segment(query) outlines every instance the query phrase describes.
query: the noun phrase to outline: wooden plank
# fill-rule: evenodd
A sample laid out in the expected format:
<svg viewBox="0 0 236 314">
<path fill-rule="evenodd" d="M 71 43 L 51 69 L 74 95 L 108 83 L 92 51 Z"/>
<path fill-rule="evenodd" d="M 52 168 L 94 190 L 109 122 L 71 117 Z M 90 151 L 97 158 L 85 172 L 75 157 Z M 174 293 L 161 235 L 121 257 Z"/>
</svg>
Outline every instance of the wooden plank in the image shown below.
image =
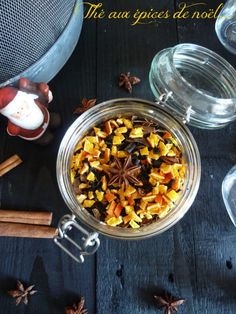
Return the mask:
<svg viewBox="0 0 236 314">
<path fill-rule="evenodd" d="M 0 125 L 1 131 L 0 136 L 1 142 L 0 157 L 2 161 L 14 153 L 19 153 L 23 160 L 22 167 L 18 167 L 2 178 L 0 182 L 0 200 L 1 208 L 9 208 L 29 210 L 34 209 L 53 210 L 54 214 L 53 225 L 56 226 L 62 215 L 70 213 L 60 195 L 56 180 L 56 157 L 59 144 L 68 127 L 77 117 L 73 114 L 74 108 L 78 106 L 84 96 L 89 97 L 96 97 L 96 21 L 89 22 L 85 21 L 81 38 L 72 56 L 61 72 L 49 83 L 54 95 L 54 100 L 51 109 L 61 113 L 63 123 L 61 127 L 55 134 L 55 141 L 47 147 L 41 147 L 29 142 L 24 141 L 18 138 L 12 138 L 6 135 L 5 126 Z M 0 298 L 1 308 L 0 313 L 19 313 L 50 314 L 63 313 L 65 306 L 79 300 L 80 296 L 84 296 L 86 300 L 86 307 L 90 313 L 95 312 L 95 257 L 88 257 L 85 265 L 80 266 L 74 262 L 51 241 L 43 240 L 4 239 L 0 238 L 1 253 L 0 266 Z M 30 301 L 28 307 L 22 305 L 16 308 L 12 299 L 6 295 L 6 291 L 13 288 L 18 278 L 27 284 L 34 284 L 38 292 Z M 74 234 L 76 239 L 80 239 L 79 235 Z"/>
<path fill-rule="evenodd" d="M 164 289 L 170 291 L 173 295 L 187 298 L 186 304 L 180 307 L 180 313 L 235 313 L 235 295 L 232 289 L 235 275 L 235 229 L 228 218 L 220 193 L 222 179 L 227 171 L 235 164 L 236 158 L 235 148 L 236 124 L 234 123 L 222 130 L 212 131 L 191 129 L 198 143 L 202 158 L 202 178 L 199 193 L 192 208 L 180 222 L 164 234 L 142 241 L 119 241 L 101 237 L 101 247 L 96 258 L 90 256 L 84 265 L 79 266 L 63 253 L 49 240 L 0 239 L 1 256 L 0 263 L 0 292 L 1 313 L 16 313 L 16 309 L 13 300 L 5 295 L 6 291 L 13 288 L 17 278 L 27 283 L 35 283 L 39 294 L 32 296 L 28 307 L 21 306 L 17 308 L 17 313 L 52 314 L 62 312 L 65 305 L 73 303 L 80 295 L 84 295 L 89 313 L 105 314 L 110 313 L 156 313 L 157 309 L 153 295 Z M 23 165 L 0 179 L 0 207 L 9 208 L 54 210 L 54 226 L 62 215 L 68 212 L 57 188 L 55 168 L 55 163 L 58 146 L 67 128 L 75 118 L 72 114 L 73 110 L 84 96 L 92 98 L 97 96 L 99 101 L 120 97 L 130 96 L 125 90 L 117 88 L 117 78 L 120 72 L 129 71 L 133 74 L 141 77 L 142 83 L 134 88 L 132 96 L 153 99 L 149 86 L 148 73 L 152 57 L 161 49 L 175 45 L 178 41 L 199 43 L 217 51 L 235 65 L 234 59 L 219 43 L 214 32 L 214 22 L 200 20 L 194 21 L 182 20 L 174 21 L 170 19 L 145 25 L 130 26 L 131 20 L 113 20 L 103 19 L 96 22 L 92 19 L 85 22 L 81 39 L 73 55 L 65 67 L 50 84 L 54 94 L 54 103 L 51 107 L 62 114 L 63 124 L 61 129 L 57 131 L 55 143 L 46 148 L 39 148 L 34 145 L 6 135 L 4 121 L 1 116 L 0 133 L 0 162 L 15 153 L 19 153 L 24 161 Z M 104 1 L 105 10 L 144 10 L 168 8 L 174 10 L 173 1 L 138 0 L 134 1 Z M 208 5 L 213 7 L 217 5 L 213 0 L 207 0 Z"/>
<path fill-rule="evenodd" d="M 165 288 L 176 296 L 186 297 L 188 301 L 186 305 L 181 308 L 181 313 L 191 313 L 195 283 L 193 257 L 192 236 L 193 232 L 189 214 L 177 226 L 163 234 L 144 241 L 121 241 L 113 240 L 103 237 L 97 257 L 97 314 L 107 313 L 157 313 L 157 307 L 153 295 Z M 128 71 L 142 78 L 142 83 L 133 89 L 132 97 L 139 97 L 152 100 L 153 96 L 150 90 L 148 79 L 148 73 L 152 59 L 157 52 L 166 47 L 175 45 L 177 41 L 175 20 L 169 19 L 155 24 L 131 26 L 129 21 L 112 21 L 104 19 L 98 21 L 98 96 L 103 100 L 119 97 L 126 97 L 130 95 L 117 87 L 117 77 L 120 72 Z M 138 8 L 144 10 L 167 8 L 173 10 L 173 1 L 159 2 L 148 0 L 131 2 L 123 1 L 106 3 L 106 7 L 111 11 L 120 8 L 124 10 L 134 10 Z"/>
<path fill-rule="evenodd" d="M 235 236 L 235 228 L 231 223 L 227 214 L 221 195 L 221 183 L 228 170 L 234 165 L 236 160 L 235 145 L 235 122 L 225 128 L 217 131 L 209 131 L 192 128 L 191 129 L 200 149 L 202 164 L 202 176 L 201 183 L 198 195 L 191 210 L 191 222 L 194 227 L 193 232 L 193 236 L 195 275 L 195 284 L 196 288 L 193 300 L 193 308 L 196 309 L 196 313 L 235 313 L 236 303 L 231 291 L 230 286 L 233 281 L 235 276 L 234 265 L 236 257 L 234 248 Z M 219 42 L 216 36 L 214 28 L 215 20 L 204 20 L 200 19 L 187 21 L 177 20 L 177 26 L 180 42 L 190 42 L 205 46 L 217 52 L 228 60 L 235 66 L 235 59 L 223 47 Z M 210 1 L 206 1 L 207 7 L 217 7 L 220 2 Z M 181 1 L 176 1 L 178 6 Z M 229 265 L 233 265 L 231 269 Z"/>
<path fill-rule="evenodd" d="M 132 27 L 133 18 L 120 20 L 104 18 L 98 21 L 98 47 L 97 58 L 98 62 L 97 75 L 97 92 L 99 99 L 104 100 L 120 97 L 131 97 L 126 90 L 118 88 L 118 78 L 120 73 L 124 72 L 128 72 L 141 78 L 142 83 L 133 88 L 132 97 L 144 97 L 150 99 L 154 99 L 150 90 L 148 77 L 152 59 L 157 52 L 166 47 L 174 45 L 176 41 L 175 25 L 172 19 L 160 20 L 152 20 L 147 19 L 143 21 L 143 25 L 139 24 Z M 159 2 L 153 1 L 134 1 L 136 2 L 121 0 L 119 1 L 103 1 L 107 13 L 115 11 L 130 11 L 133 15 L 137 9 L 140 11 L 150 11 L 151 9 L 159 11 L 172 8 L 172 1 Z"/>
</svg>

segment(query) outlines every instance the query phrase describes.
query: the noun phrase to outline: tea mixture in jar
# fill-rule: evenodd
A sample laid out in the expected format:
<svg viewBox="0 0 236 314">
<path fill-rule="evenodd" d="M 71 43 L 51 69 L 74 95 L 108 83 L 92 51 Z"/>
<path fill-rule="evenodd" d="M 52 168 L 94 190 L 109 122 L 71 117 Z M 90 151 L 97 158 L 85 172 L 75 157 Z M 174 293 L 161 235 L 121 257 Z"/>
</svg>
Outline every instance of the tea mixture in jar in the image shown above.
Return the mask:
<svg viewBox="0 0 236 314">
<path fill-rule="evenodd" d="M 150 223 L 164 217 L 174 206 L 180 196 L 185 181 L 185 166 L 181 149 L 172 134 L 152 121 L 138 117 L 121 117 L 107 120 L 92 128 L 79 142 L 75 148 L 71 162 L 71 180 L 75 194 L 81 205 L 99 220 L 111 226 L 138 228 L 145 224 Z"/>
</svg>

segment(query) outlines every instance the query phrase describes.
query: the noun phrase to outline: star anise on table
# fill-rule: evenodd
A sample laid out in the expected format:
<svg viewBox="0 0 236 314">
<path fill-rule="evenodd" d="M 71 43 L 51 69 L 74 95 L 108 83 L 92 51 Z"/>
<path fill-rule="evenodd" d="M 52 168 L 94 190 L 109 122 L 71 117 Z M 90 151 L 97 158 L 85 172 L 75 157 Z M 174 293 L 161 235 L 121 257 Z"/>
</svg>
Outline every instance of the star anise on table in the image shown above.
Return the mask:
<svg viewBox="0 0 236 314">
<path fill-rule="evenodd" d="M 84 309 L 84 306 L 85 300 L 83 296 L 80 301 L 76 304 L 74 304 L 71 306 L 66 307 L 65 312 L 65 314 L 88 314 L 87 309 Z"/>
<path fill-rule="evenodd" d="M 175 299 L 170 295 L 166 293 L 165 296 L 157 296 L 155 295 L 154 297 L 157 301 L 158 305 L 160 309 L 165 308 L 165 314 L 171 314 L 172 312 L 176 312 L 178 311 L 177 307 L 185 302 L 185 300 L 183 299 Z"/>
<path fill-rule="evenodd" d="M 88 99 L 84 97 L 82 100 L 82 108 L 81 106 L 77 107 L 74 111 L 74 114 L 81 114 L 89 109 L 95 105 L 96 101 L 96 99 Z"/>
<path fill-rule="evenodd" d="M 124 182 L 124 184 L 127 189 L 127 186 L 131 183 L 132 183 L 141 187 L 142 183 L 138 178 L 139 175 L 141 171 L 141 166 L 137 166 L 133 165 L 131 155 L 129 155 L 122 163 L 120 159 L 114 157 L 115 163 L 114 167 L 111 167 L 106 170 L 111 177 L 108 183 L 109 186 L 114 184 L 118 184 L 118 186 L 121 186 Z"/>
<path fill-rule="evenodd" d="M 28 288 L 24 288 L 23 284 L 19 281 L 17 281 L 16 289 L 8 291 L 8 294 L 12 297 L 16 299 L 16 305 L 20 304 L 22 300 L 23 302 L 23 303 L 27 305 L 28 304 L 28 300 L 29 296 L 34 294 L 38 291 L 37 290 L 33 290 L 34 286 L 34 285 L 29 286 Z"/>
<path fill-rule="evenodd" d="M 132 86 L 137 84 L 141 82 L 140 78 L 139 78 L 135 76 L 130 76 L 130 72 L 126 72 L 128 73 L 121 73 L 119 77 L 119 87 L 124 87 L 130 94 L 132 91 Z"/>
</svg>

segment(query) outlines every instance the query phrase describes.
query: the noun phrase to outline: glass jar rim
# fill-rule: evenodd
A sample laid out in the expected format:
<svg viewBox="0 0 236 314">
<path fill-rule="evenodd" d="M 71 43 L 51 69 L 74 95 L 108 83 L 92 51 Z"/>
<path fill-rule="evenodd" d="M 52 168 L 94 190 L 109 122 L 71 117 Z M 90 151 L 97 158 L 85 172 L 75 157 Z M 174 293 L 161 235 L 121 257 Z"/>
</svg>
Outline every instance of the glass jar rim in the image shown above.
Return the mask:
<svg viewBox="0 0 236 314">
<path fill-rule="evenodd" d="M 168 60 L 169 58 L 171 68 L 173 72 L 178 78 L 180 80 L 186 85 L 188 86 L 188 88 L 198 95 L 203 96 L 210 101 L 213 101 L 217 103 L 218 101 L 235 103 L 236 105 L 236 96 L 233 98 L 220 98 L 207 94 L 205 94 L 200 90 L 196 88 L 187 80 L 183 77 L 179 71 L 174 65 L 174 55 L 177 51 L 181 49 L 188 48 L 188 49 L 193 48 L 206 54 L 210 54 L 210 55 L 224 66 L 227 71 L 231 71 L 232 73 L 232 77 L 235 77 L 235 81 L 236 79 L 236 69 L 225 59 L 215 52 L 205 47 L 198 45 L 190 43 L 182 43 L 184 44 L 179 44 L 173 47 L 165 49 L 165 50 L 170 49 L 170 53 L 168 53 Z M 235 88 L 236 90 L 236 85 Z"/>
</svg>

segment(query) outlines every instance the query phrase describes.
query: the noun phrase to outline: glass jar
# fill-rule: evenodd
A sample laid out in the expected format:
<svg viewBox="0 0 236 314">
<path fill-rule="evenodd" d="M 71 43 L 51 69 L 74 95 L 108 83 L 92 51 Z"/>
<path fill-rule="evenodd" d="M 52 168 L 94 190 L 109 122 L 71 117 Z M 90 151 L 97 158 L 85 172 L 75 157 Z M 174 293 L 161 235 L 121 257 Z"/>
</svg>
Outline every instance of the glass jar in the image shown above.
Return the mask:
<svg viewBox="0 0 236 314">
<path fill-rule="evenodd" d="M 226 175 L 222 183 L 222 195 L 225 206 L 230 217 L 230 218 L 236 228 L 236 165 L 234 165 L 234 166 Z"/>
<path fill-rule="evenodd" d="M 169 96 L 165 106 L 168 108 L 191 125 L 202 128 L 213 129 L 222 127 L 236 119 L 236 70 L 223 58 L 214 52 L 204 47 L 192 44 L 179 44 L 177 46 L 165 49 L 159 52 L 153 59 L 149 76 L 151 89 L 156 98 L 166 92 Z"/>
<path fill-rule="evenodd" d="M 236 119 L 236 71 L 227 61 L 209 49 L 192 44 L 182 44 L 162 50 L 153 59 L 149 75 L 150 85 L 154 96 L 159 100 L 155 103 L 144 100 L 128 98 L 111 100 L 97 105 L 84 113 L 75 121 L 65 134 L 59 149 L 57 164 L 57 179 L 61 193 L 67 205 L 73 213 L 73 217 L 69 216 L 63 217 L 59 225 L 59 237 L 54 240 L 59 246 L 78 262 L 83 262 L 83 256 L 93 254 L 99 247 L 98 232 L 111 237 L 127 240 L 132 239 L 142 239 L 162 233 L 179 221 L 185 214 L 191 206 L 196 196 L 199 186 L 201 169 L 199 151 L 192 135 L 184 123 L 187 122 L 191 125 L 202 128 L 214 129 L 222 127 Z M 186 177 L 182 195 L 173 209 L 163 218 L 149 225 L 145 225 L 138 229 L 131 229 L 119 227 L 111 227 L 98 220 L 79 204 L 74 193 L 70 179 L 70 161 L 76 144 L 92 127 L 108 119 L 125 115 L 129 116 L 134 115 L 153 120 L 171 132 L 178 142 L 183 151 L 183 155 L 187 165 Z M 72 225 L 81 231 L 84 235 L 82 246 L 77 244 L 66 234 Z M 74 255 L 60 242 L 64 237 L 80 250 L 79 259 Z M 90 233 L 76 223 L 76 218 L 94 231 Z M 92 251 L 88 251 L 88 247 L 92 247 Z"/>
<path fill-rule="evenodd" d="M 215 25 L 216 35 L 217 33 L 218 38 L 225 48 L 231 52 L 231 53 L 236 54 L 236 4 L 235 0 L 228 0 L 225 4 L 223 8 L 220 12 L 217 18 Z"/>
<path fill-rule="evenodd" d="M 71 126 L 66 133 L 60 145 L 57 161 L 57 178 L 60 190 L 65 202 L 76 218 L 90 228 L 98 232 L 111 237 L 122 239 L 141 239 L 156 235 L 167 230 L 183 217 L 193 203 L 199 187 L 201 169 L 199 152 L 195 141 L 188 128 L 166 110 L 154 103 L 145 100 L 137 99 L 116 99 L 99 104 L 82 114 Z M 171 132 L 178 142 L 183 152 L 183 156 L 187 166 L 185 183 L 181 198 L 174 208 L 163 218 L 146 226 L 145 225 L 138 229 L 133 229 L 118 227 L 112 227 L 98 220 L 79 204 L 72 187 L 70 175 L 70 163 L 75 147 L 79 140 L 83 138 L 91 128 L 108 119 L 121 116 L 130 116 L 134 115 L 153 120 L 163 127 Z"/>
</svg>

